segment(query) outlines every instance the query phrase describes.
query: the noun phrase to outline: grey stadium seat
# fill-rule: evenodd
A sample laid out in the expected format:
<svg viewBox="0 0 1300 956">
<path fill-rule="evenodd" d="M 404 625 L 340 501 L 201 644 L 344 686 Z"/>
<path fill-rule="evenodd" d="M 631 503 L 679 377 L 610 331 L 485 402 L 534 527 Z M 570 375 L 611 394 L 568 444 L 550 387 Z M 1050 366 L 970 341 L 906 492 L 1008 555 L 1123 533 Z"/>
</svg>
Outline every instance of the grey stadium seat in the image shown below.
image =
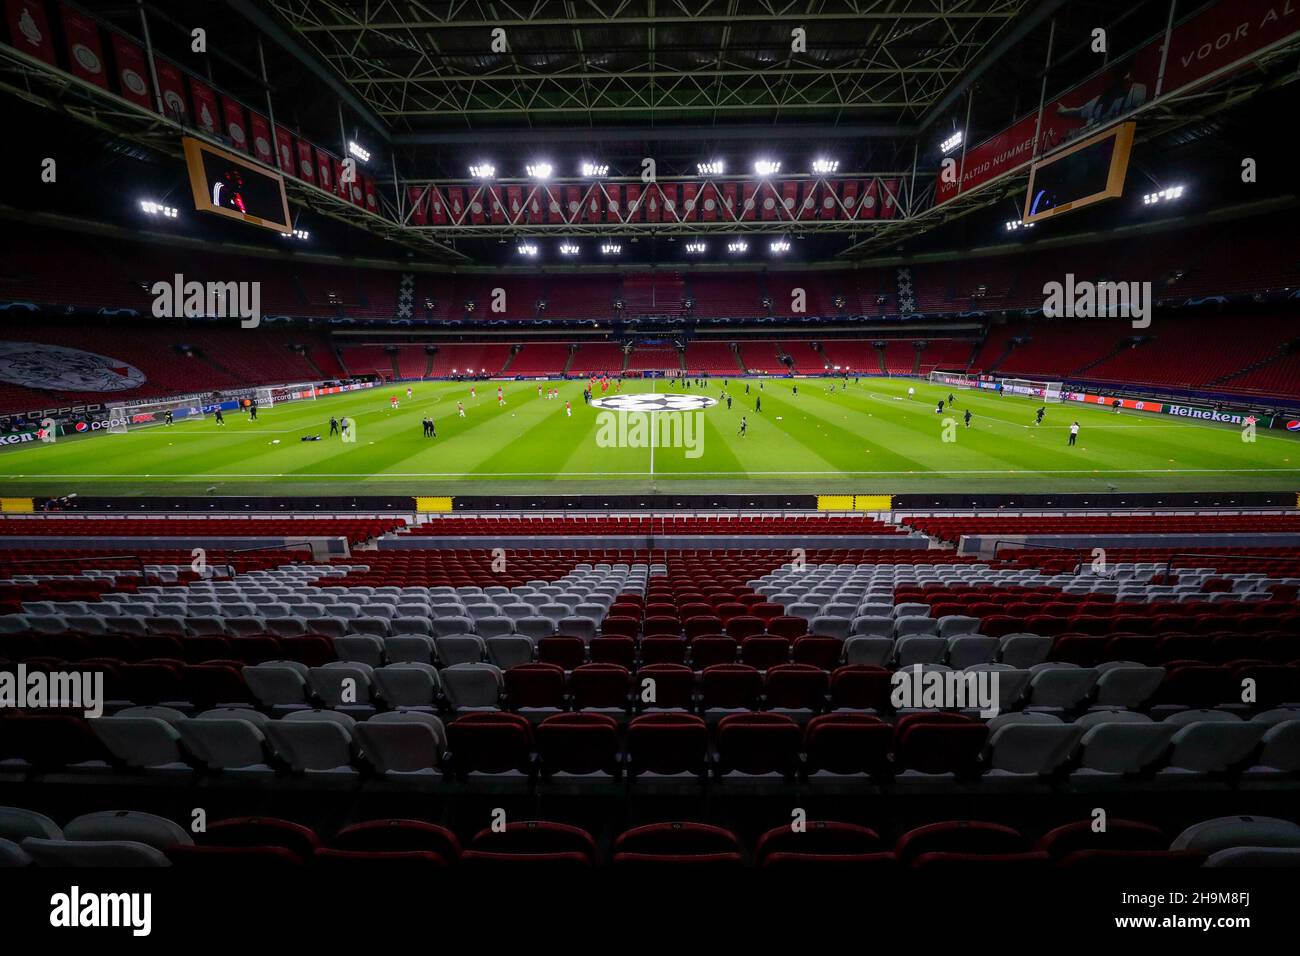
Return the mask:
<svg viewBox="0 0 1300 956">
<path fill-rule="evenodd" d="M 435 638 L 434 643 L 438 662 L 444 667 L 481 662 L 485 653 L 485 644 L 482 638 L 475 635 L 461 634 Z"/>
<path fill-rule="evenodd" d="M 498 708 L 500 695 L 504 682 L 501 670 L 493 665 L 484 663 L 464 663 L 445 668 L 442 672 L 444 691 L 449 702 L 455 710 L 494 710 Z"/>
</svg>

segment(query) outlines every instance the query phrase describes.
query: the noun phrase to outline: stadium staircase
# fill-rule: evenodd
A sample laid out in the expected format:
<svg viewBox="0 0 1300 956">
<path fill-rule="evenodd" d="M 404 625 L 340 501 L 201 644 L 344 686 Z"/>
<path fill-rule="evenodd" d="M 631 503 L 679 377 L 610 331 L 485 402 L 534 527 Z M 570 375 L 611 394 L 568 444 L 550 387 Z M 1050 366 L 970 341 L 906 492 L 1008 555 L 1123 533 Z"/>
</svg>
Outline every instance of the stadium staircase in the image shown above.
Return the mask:
<svg viewBox="0 0 1300 956">
<path fill-rule="evenodd" d="M 1151 342 L 1149 338 L 1136 336 L 1125 338 L 1118 342 L 1108 351 L 1103 355 L 1079 367 L 1069 374 L 1074 375 L 1083 375 L 1088 371 L 1107 362 L 1134 344 L 1142 345 Z"/>
<path fill-rule="evenodd" d="M 525 347 L 522 345 L 514 345 L 510 347 L 509 353 L 501 370 L 502 375 L 507 373 L 519 352 Z"/>
<path fill-rule="evenodd" d="M 1224 384 L 1245 376 L 1259 369 L 1273 365 L 1293 355 L 1300 347 L 1300 340 L 1293 340 L 1282 345 L 1274 353 L 1252 363 L 1236 371 L 1214 378 L 1209 382 L 1209 386 Z"/>
<path fill-rule="evenodd" d="M 875 346 L 877 361 L 881 374 L 885 375 L 889 375 L 889 371 L 885 354 L 887 347 Z"/>
<path fill-rule="evenodd" d="M 735 358 L 737 364 L 742 374 L 747 374 L 749 370 L 746 366 L 739 348 L 739 344 L 733 341 L 729 346 Z"/>
<path fill-rule="evenodd" d="M 996 360 L 989 365 L 987 371 L 991 372 L 999 369 L 1002 364 L 1007 361 L 1015 349 L 1017 344 L 1013 341 L 1008 341 L 1004 351 L 1000 354 Z"/>
<path fill-rule="evenodd" d="M 426 350 L 426 359 L 425 368 L 422 377 L 426 379 L 431 378 L 432 374 L 434 357 L 434 352 Z"/>
<path fill-rule="evenodd" d="M 567 377 L 570 369 L 577 355 L 580 346 L 577 343 L 570 345 L 568 354 L 564 365 L 561 374 Z"/>
</svg>

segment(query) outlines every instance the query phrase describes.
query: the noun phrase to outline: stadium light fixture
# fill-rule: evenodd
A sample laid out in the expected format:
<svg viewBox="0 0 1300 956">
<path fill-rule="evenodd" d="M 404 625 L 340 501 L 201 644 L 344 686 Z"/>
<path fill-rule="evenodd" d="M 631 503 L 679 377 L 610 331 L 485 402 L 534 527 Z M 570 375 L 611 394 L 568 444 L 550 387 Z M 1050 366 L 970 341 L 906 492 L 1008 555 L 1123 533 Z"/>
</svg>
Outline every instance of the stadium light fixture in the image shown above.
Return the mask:
<svg viewBox="0 0 1300 956">
<path fill-rule="evenodd" d="M 728 243 L 728 251 L 735 254 L 746 252 L 750 246 L 746 240 L 736 240 Z"/>
<path fill-rule="evenodd" d="M 589 178 L 600 178 L 608 175 L 609 167 L 607 164 L 600 164 L 588 162 L 581 163 L 581 176 Z"/>
<path fill-rule="evenodd" d="M 368 162 L 370 158 L 371 153 L 354 141 L 349 141 L 348 145 L 349 153 L 363 162 Z"/>
<path fill-rule="evenodd" d="M 482 163 L 471 165 L 469 169 L 471 177 L 478 179 L 490 179 L 494 177 L 496 172 L 495 167 L 489 163 Z"/>
<path fill-rule="evenodd" d="M 140 204 L 142 210 L 145 214 L 167 218 L 178 218 L 178 211 L 175 207 L 171 207 L 161 203 L 151 200 L 142 200 Z"/>
<path fill-rule="evenodd" d="M 790 251 L 791 245 L 788 240 L 775 240 L 770 243 L 770 250 L 774 253 L 781 254 Z"/>
<path fill-rule="evenodd" d="M 1019 221 L 1017 220 L 1010 220 L 1004 224 L 1006 231 L 1015 231 L 1021 229 L 1029 229 L 1034 227 L 1037 223 Z"/>
<path fill-rule="evenodd" d="M 941 151 L 945 154 L 949 153 L 961 145 L 963 139 L 963 135 L 962 131 L 958 130 L 953 132 L 950 136 L 941 142 L 940 147 Z"/>
<path fill-rule="evenodd" d="M 522 255 L 530 257 L 535 257 L 538 253 L 538 246 L 529 242 L 520 242 L 517 246 L 517 251 Z"/>
<path fill-rule="evenodd" d="M 601 254 L 610 255 L 617 255 L 621 253 L 621 245 L 614 243 L 606 243 L 601 246 Z"/>
<path fill-rule="evenodd" d="M 705 162 L 697 163 L 697 174 L 703 176 L 721 175 L 725 169 L 725 165 L 723 161 L 719 159 L 716 159 Z"/>
<path fill-rule="evenodd" d="M 828 174 L 837 172 L 839 165 L 838 160 L 833 160 L 825 158 L 816 158 L 812 164 L 812 172 L 815 174 Z"/>
<path fill-rule="evenodd" d="M 281 233 L 285 238 L 292 238 L 304 241 L 308 239 L 310 234 L 307 230 L 304 230 L 295 228 L 290 232 Z"/>
<path fill-rule="evenodd" d="M 553 170 L 552 165 L 546 161 L 539 163 L 526 165 L 526 172 L 528 176 L 540 180 L 544 180 L 549 178 Z"/>
<path fill-rule="evenodd" d="M 754 169 L 757 175 L 766 177 L 774 175 L 780 172 L 781 166 L 781 162 L 763 158 L 754 162 Z"/>
<path fill-rule="evenodd" d="M 577 255 L 580 251 L 578 246 L 576 244 L 564 243 L 560 245 L 559 250 L 562 255 Z"/>
<path fill-rule="evenodd" d="M 685 245 L 685 249 L 687 253 L 704 253 L 707 249 L 707 243 L 702 241 L 690 242 Z"/>
<path fill-rule="evenodd" d="M 1174 201 L 1181 198 L 1185 190 L 1184 185 L 1176 185 L 1153 193 L 1145 194 L 1143 198 L 1144 205 L 1154 205 L 1164 202 Z"/>
</svg>

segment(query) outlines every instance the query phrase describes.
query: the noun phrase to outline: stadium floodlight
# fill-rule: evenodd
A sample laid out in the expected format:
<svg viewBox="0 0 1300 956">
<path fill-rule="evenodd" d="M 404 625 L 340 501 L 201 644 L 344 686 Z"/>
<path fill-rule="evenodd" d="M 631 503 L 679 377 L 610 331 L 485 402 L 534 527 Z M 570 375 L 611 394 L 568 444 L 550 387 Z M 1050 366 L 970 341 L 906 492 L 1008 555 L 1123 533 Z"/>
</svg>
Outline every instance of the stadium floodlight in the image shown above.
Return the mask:
<svg viewBox="0 0 1300 956">
<path fill-rule="evenodd" d="M 1164 202 L 1173 201 L 1181 198 L 1185 190 L 1184 185 L 1172 186 L 1154 193 L 1144 194 L 1143 201 L 1145 205 L 1152 205 Z"/>
<path fill-rule="evenodd" d="M 349 141 L 348 146 L 349 153 L 363 162 L 368 162 L 370 158 L 371 153 L 354 141 Z"/>
<path fill-rule="evenodd" d="M 1004 223 L 1004 227 L 1006 231 L 1015 231 L 1021 229 L 1032 229 L 1037 223 L 1014 220 L 1009 220 Z"/>
<path fill-rule="evenodd" d="M 610 170 L 608 164 L 598 164 L 584 161 L 581 165 L 581 176 L 591 178 L 598 178 L 606 176 Z"/>
<path fill-rule="evenodd" d="M 559 250 L 562 255 L 577 255 L 579 252 L 579 248 L 576 244 L 564 243 L 560 245 Z"/>
<path fill-rule="evenodd" d="M 838 160 L 834 160 L 823 158 L 816 158 L 812 164 L 812 172 L 815 174 L 826 174 L 835 173 L 838 169 L 839 164 Z"/>
<path fill-rule="evenodd" d="M 166 218 L 178 218 L 178 211 L 175 207 L 171 207 L 164 204 L 151 200 L 142 200 L 140 204 L 142 210 L 145 214 L 157 216 L 162 216 Z"/>
<path fill-rule="evenodd" d="M 957 130 L 947 138 L 941 142 L 940 147 L 941 151 L 946 154 L 960 146 L 963 139 L 963 131 Z"/>
<path fill-rule="evenodd" d="M 782 254 L 789 251 L 791 246 L 788 240 L 775 240 L 770 243 L 769 249 L 774 253 Z"/>
<path fill-rule="evenodd" d="M 553 170 L 552 164 L 545 162 L 526 165 L 526 172 L 528 176 L 540 180 L 544 180 L 549 178 Z"/>
<path fill-rule="evenodd" d="M 295 228 L 290 232 L 281 233 L 285 238 L 293 238 L 304 241 L 309 238 L 309 232 L 305 230 Z"/>
<path fill-rule="evenodd" d="M 601 246 L 601 254 L 610 255 L 617 255 L 621 253 L 621 245 L 614 243 L 606 243 Z"/>
<path fill-rule="evenodd" d="M 517 246 L 517 251 L 522 255 L 533 257 L 538 254 L 538 246 L 532 243 L 526 242 L 520 242 Z"/>
<path fill-rule="evenodd" d="M 754 162 L 754 169 L 757 175 L 762 176 L 771 176 L 779 173 L 781 166 L 781 162 L 763 158 Z"/>
<path fill-rule="evenodd" d="M 747 251 L 749 247 L 748 241 L 743 240 L 736 240 L 728 243 L 728 251 L 732 253 L 742 253 Z"/>
<path fill-rule="evenodd" d="M 697 242 L 693 242 L 685 244 L 685 249 L 687 253 L 704 253 L 707 249 L 707 243 L 702 241 Z"/>
<path fill-rule="evenodd" d="M 699 175 L 704 176 L 721 175 L 725 169 L 725 165 L 723 161 L 719 159 L 716 159 L 705 162 L 697 163 L 697 171 Z"/>
<path fill-rule="evenodd" d="M 469 169 L 471 177 L 478 179 L 490 179 L 494 177 L 496 172 L 495 167 L 489 163 L 472 164 Z"/>
</svg>

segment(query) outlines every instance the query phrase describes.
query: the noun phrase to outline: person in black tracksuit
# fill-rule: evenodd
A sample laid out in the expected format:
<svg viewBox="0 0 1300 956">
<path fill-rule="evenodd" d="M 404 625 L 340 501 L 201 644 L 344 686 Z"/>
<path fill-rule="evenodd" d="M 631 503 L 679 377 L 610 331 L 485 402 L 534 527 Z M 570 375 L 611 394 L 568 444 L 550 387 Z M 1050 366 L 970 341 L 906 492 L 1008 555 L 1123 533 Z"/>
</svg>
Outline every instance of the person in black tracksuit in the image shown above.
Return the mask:
<svg viewBox="0 0 1300 956">
<path fill-rule="evenodd" d="M 330 437 L 339 433 L 339 423 L 337 418 L 332 416 L 330 420 Z"/>
</svg>

